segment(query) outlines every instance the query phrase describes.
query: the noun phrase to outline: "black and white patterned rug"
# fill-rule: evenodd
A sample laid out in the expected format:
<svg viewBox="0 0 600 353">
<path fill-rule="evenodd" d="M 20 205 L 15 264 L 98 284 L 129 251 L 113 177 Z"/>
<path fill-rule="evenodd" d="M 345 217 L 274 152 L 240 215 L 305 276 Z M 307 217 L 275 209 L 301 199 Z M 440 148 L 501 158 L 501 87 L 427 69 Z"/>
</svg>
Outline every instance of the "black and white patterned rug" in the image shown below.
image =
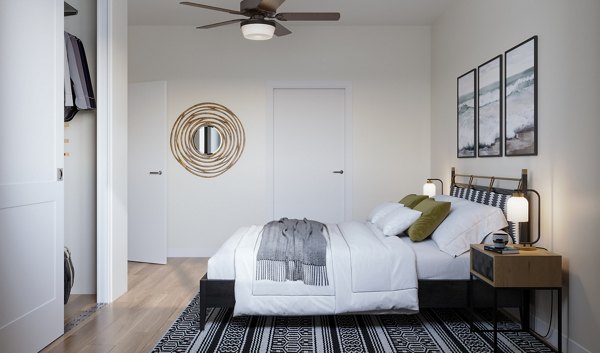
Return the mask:
<svg viewBox="0 0 600 353">
<path fill-rule="evenodd" d="M 489 330 L 488 313 L 481 314 L 485 317 L 472 316 L 465 310 L 443 309 L 434 310 L 424 309 L 417 315 L 353 315 L 294 317 L 232 317 L 232 309 L 208 309 L 207 314 L 207 323 L 204 331 L 198 332 L 198 296 L 196 296 L 153 349 L 152 353 L 171 352 L 246 352 L 250 353 L 267 352 L 322 352 L 326 353 L 345 352 L 492 352 L 493 338 L 492 333 L 476 333 L 470 331 L 468 321 L 473 319 L 476 327 Z M 498 347 L 503 352 L 552 352 L 543 343 L 528 333 L 522 332 L 500 332 L 498 336 Z M 499 327 L 506 329 L 518 328 L 518 324 L 506 319 Z"/>
</svg>

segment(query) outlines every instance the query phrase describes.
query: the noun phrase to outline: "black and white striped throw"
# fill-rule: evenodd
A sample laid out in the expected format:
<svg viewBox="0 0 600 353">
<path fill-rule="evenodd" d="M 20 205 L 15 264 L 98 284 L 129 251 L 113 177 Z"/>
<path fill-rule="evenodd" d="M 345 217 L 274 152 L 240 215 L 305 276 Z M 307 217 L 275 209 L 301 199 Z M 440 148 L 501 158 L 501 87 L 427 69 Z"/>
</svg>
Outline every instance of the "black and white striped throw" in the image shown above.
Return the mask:
<svg viewBox="0 0 600 353">
<path fill-rule="evenodd" d="M 326 262 L 326 252 L 327 242 L 323 234 L 324 224 L 315 221 L 304 219 L 303 220 L 282 218 L 278 221 L 273 221 L 266 224 L 263 230 L 262 237 L 256 260 L 256 280 L 291 281 L 301 281 L 307 285 L 324 286 L 328 285 Z"/>
</svg>

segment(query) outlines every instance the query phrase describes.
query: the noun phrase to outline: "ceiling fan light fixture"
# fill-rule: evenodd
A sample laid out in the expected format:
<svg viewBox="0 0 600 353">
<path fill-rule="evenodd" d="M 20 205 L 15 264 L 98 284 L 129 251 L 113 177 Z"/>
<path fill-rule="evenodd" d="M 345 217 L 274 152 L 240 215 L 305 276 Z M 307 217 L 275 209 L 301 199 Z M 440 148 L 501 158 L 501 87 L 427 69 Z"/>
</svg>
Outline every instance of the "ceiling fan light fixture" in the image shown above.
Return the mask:
<svg viewBox="0 0 600 353">
<path fill-rule="evenodd" d="M 275 30 L 275 25 L 274 21 L 270 21 L 261 19 L 249 19 L 241 22 L 241 28 L 244 38 L 251 40 L 268 40 L 272 38 L 274 34 Z"/>
</svg>

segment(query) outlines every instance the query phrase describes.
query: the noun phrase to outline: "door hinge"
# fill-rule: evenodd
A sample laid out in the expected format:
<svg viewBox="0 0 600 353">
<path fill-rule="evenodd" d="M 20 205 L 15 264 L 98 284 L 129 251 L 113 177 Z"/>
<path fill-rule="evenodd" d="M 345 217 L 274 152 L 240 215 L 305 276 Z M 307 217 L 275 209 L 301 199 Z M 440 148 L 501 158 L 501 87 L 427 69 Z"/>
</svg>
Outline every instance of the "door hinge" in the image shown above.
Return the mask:
<svg viewBox="0 0 600 353">
<path fill-rule="evenodd" d="M 63 181 L 63 168 L 58 168 L 57 171 L 57 181 Z"/>
</svg>

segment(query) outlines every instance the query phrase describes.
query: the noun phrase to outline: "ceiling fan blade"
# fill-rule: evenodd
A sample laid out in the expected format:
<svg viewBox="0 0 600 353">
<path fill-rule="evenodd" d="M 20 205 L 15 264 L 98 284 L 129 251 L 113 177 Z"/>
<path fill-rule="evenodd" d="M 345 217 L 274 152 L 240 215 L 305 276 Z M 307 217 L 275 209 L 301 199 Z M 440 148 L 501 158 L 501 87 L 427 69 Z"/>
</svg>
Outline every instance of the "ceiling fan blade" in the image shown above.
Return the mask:
<svg viewBox="0 0 600 353">
<path fill-rule="evenodd" d="M 282 21 L 336 21 L 340 19 L 340 13 L 330 12 L 289 12 L 287 13 L 278 13 L 275 18 Z"/>
<path fill-rule="evenodd" d="M 275 30 L 274 35 L 278 37 L 284 36 L 292 33 L 291 31 L 279 23 L 277 22 L 275 22 Z"/>
<path fill-rule="evenodd" d="M 242 0 L 240 4 L 240 11 L 245 12 L 243 11 L 255 9 L 261 10 L 267 12 L 275 13 L 276 11 L 281 5 L 285 0 Z"/>
<path fill-rule="evenodd" d="M 230 14 L 243 15 L 243 13 L 235 10 L 226 9 L 212 6 L 208 5 L 201 4 L 189 2 L 180 2 L 180 4 L 190 6 L 202 8 L 212 10 L 223 12 L 230 13 Z"/>
<path fill-rule="evenodd" d="M 196 27 L 196 29 L 206 29 L 223 26 L 226 25 L 236 23 L 238 23 L 244 20 L 245 19 L 237 19 L 233 20 L 230 20 L 216 23 L 207 25 L 201 26 Z"/>
<path fill-rule="evenodd" d="M 243 12 L 250 9 L 254 9 L 257 8 L 261 0 L 242 0 L 240 3 L 240 11 Z"/>
<path fill-rule="evenodd" d="M 259 9 L 268 11 L 274 13 L 281 5 L 285 0 L 261 0 L 258 6 Z"/>
</svg>

